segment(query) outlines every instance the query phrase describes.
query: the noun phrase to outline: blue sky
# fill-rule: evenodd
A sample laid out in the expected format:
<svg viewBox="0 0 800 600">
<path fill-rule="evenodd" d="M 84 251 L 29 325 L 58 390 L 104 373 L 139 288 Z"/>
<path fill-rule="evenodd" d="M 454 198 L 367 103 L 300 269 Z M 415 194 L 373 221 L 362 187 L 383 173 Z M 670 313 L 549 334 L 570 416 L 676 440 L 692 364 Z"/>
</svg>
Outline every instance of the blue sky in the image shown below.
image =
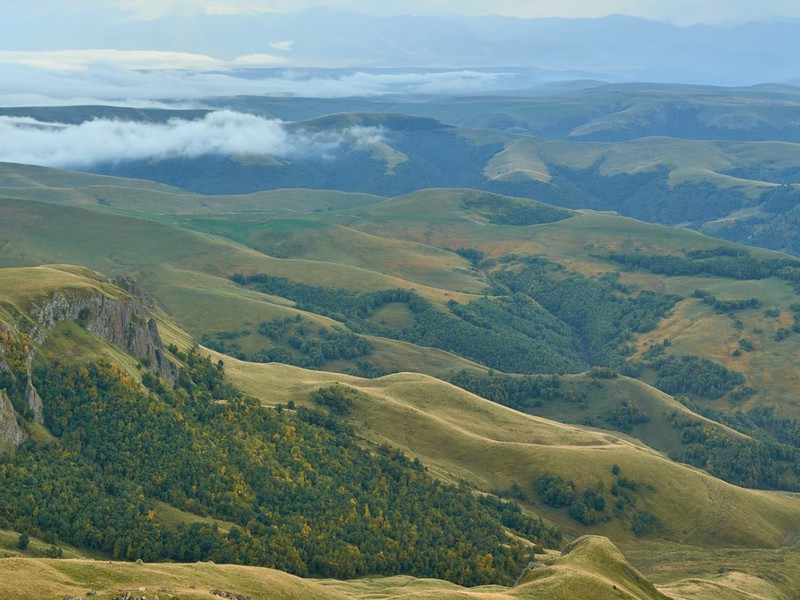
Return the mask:
<svg viewBox="0 0 800 600">
<path fill-rule="evenodd" d="M 708 67 L 685 52 L 703 52 L 708 42 L 704 29 L 698 46 L 666 45 L 666 35 L 633 22 L 616 26 L 613 41 L 634 40 L 621 52 L 613 53 L 616 43 L 544 36 L 515 37 L 509 48 L 541 38 L 551 46 L 504 53 L 497 43 L 507 27 L 470 37 L 472 24 L 452 38 L 417 29 L 407 34 L 400 19 L 394 38 L 391 27 L 376 31 L 348 27 L 349 18 L 336 21 L 347 32 L 330 37 L 332 18 L 320 11 L 291 20 L 291 25 L 269 26 L 269 22 L 285 22 L 277 17 L 212 19 L 220 28 L 187 17 L 199 15 L 243 15 L 294 12 L 318 7 L 377 15 L 475 15 L 495 14 L 527 18 L 551 17 L 592 18 L 621 14 L 681 25 L 722 24 L 717 30 L 730 30 L 726 25 L 758 20 L 793 20 L 800 25 L 799 0 L 465 0 L 37 0 L 33 2 L 9 2 L 0 13 L 0 105 L 109 102 L 146 104 L 176 97 L 190 101 L 216 95 L 380 95 L 396 89 L 405 93 L 484 93 L 513 88 L 520 83 L 513 75 L 471 72 L 471 67 L 531 67 L 543 71 L 542 80 L 576 79 L 680 81 L 737 85 L 794 80 L 800 76 L 794 69 L 800 37 L 795 29 L 776 33 L 757 27 L 744 42 L 736 31 L 717 54 L 727 58 Z M 371 72 L 306 77 L 301 71 L 256 79 L 235 73 L 259 68 L 362 67 L 414 67 L 414 73 L 383 74 Z M 724 51 L 730 47 L 741 50 L 733 60 Z M 402 44 L 412 34 L 424 44 Z M 454 69 L 448 73 L 436 73 L 437 68 Z M 692 75 L 681 70 L 697 67 Z M 649 51 L 649 64 L 641 57 Z M 488 56 L 496 63 L 480 62 Z M 764 70 L 777 64 L 779 71 Z"/>
<path fill-rule="evenodd" d="M 738 22 L 786 17 L 800 18 L 800 2 L 794 0 L 619 0 L 341 0 L 40 0 L 36 2 L 21 2 L 12 7 L 5 7 L 3 20 L 21 22 L 48 13 L 99 12 L 113 18 L 114 13 L 125 18 L 153 19 L 169 15 L 194 14 L 222 14 L 277 11 L 282 12 L 301 10 L 321 5 L 346 10 L 376 14 L 412 14 L 427 15 L 458 14 L 471 15 L 496 14 L 529 18 L 558 16 L 572 18 L 605 16 L 611 14 L 623 14 L 682 24 Z"/>
<path fill-rule="evenodd" d="M 467 15 L 499 14 L 518 17 L 598 17 L 616 13 L 681 24 L 702 23 L 722 23 L 789 17 L 800 18 L 800 3 L 797 0 L 393 0 L 388 3 L 380 0 L 70 0 L 65 2 L 46 0 L 37 3 L 25 3 L 18 10 L 20 13 L 37 11 L 37 8 L 27 8 L 25 4 L 38 5 L 38 9 L 51 4 L 51 10 L 59 11 L 86 10 L 94 7 L 114 8 L 133 18 L 153 19 L 167 14 L 189 14 L 192 13 L 230 14 L 230 13 L 281 11 L 284 12 L 324 5 L 345 10 L 377 14 L 466 14 Z"/>
</svg>

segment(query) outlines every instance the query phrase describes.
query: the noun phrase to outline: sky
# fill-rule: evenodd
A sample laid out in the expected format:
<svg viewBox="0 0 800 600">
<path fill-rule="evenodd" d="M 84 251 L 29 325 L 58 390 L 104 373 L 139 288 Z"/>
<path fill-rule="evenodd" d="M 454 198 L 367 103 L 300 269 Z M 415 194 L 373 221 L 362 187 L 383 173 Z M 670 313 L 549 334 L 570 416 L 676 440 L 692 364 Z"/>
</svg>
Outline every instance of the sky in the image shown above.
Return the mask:
<svg viewBox="0 0 800 600">
<path fill-rule="evenodd" d="M 336 9 L 380 15 L 416 14 L 421 15 L 444 15 L 448 14 L 477 15 L 496 14 L 526 18 L 555 17 L 578 18 L 592 18 L 615 14 L 621 14 L 671 22 L 683 25 L 697 23 L 729 23 L 785 17 L 800 18 L 800 3 L 795 0 L 635 0 L 344 0 L 39 0 L 35 2 L 18 2 L 9 12 L 21 19 L 25 16 L 56 12 L 90 11 L 99 8 L 135 19 L 154 19 L 168 15 L 209 14 L 234 14 L 258 12 L 285 12 L 302 10 L 323 5 Z M 5 6 L 4 11 L 8 17 L 9 8 Z"/>
<path fill-rule="evenodd" d="M 518 74 L 477 72 L 490 67 L 531 68 L 542 81 L 570 79 L 707 82 L 726 85 L 758 83 L 762 72 L 771 81 L 787 81 L 797 76 L 788 66 L 795 64 L 797 32 L 787 32 L 783 39 L 769 34 L 743 43 L 736 38 L 715 42 L 716 62 L 695 61 L 692 53 L 706 49 L 705 33 L 696 36 L 692 48 L 673 35 L 668 47 L 659 31 L 644 31 L 640 25 L 584 36 L 577 29 L 563 36 L 555 26 L 533 32 L 495 24 L 449 26 L 390 23 L 359 25 L 325 11 L 345 11 L 382 16 L 400 15 L 475 16 L 490 13 L 531 19 L 541 17 L 596 18 L 620 13 L 678 26 L 707 22 L 724 29 L 748 20 L 796 19 L 800 32 L 800 2 L 794 0 L 501 0 L 37 0 L 33 2 L 9 2 L 0 13 L 0 106 L 56 104 L 115 103 L 143 106 L 176 99 L 189 102 L 217 95 L 377 96 L 394 91 L 401 93 L 477 94 L 531 88 L 531 81 L 520 82 Z M 771 72 L 750 64 L 748 74 L 727 73 L 745 66 L 750 56 L 734 56 L 738 46 L 756 47 L 767 65 L 789 65 L 781 71 Z M 311 67 L 354 67 L 364 72 L 309 76 L 301 71 Z M 271 68 L 288 70 L 255 78 L 244 71 Z M 416 68 L 412 73 L 378 73 L 373 69 L 389 67 Z M 304 10 L 313 10 L 300 18 L 286 15 Z"/>
</svg>

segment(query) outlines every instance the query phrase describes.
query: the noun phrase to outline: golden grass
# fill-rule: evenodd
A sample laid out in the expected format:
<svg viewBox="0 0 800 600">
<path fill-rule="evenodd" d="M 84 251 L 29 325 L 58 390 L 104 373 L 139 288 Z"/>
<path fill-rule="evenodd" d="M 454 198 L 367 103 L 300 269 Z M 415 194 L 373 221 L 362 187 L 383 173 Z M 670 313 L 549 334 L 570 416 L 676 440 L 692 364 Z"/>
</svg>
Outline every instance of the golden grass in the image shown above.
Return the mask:
<svg viewBox="0 0 800 600">
<path fill-rule="evenodd" d="M 266 254 L 346 265 L 402 278 L 408 281 L 443 289 L 476 293 L 482 291 L 486 284 L 478 274 L 470 269 L 468 261 L 454 253 L 423 244 L 376 236 L 343 226 L 304 220 L 284 220 L 265 223 L 239 232 L 232 226 L 230 236 Z"/>
<path fill-rule="evenodd" d="M 403 373 L 368 381 L 332 373 L 312 372 L 283 365 L 257 365 L 226 359 L 227 372 L 236 385 L 268 404 L 284 403 L 291 399 L 301 404 L 315 388 L 340 382 L 362 391 L 350 419 L 362 435 L 379 443 L 388 443 L 421 460 L 439 477 L 454 482 L 464 479 L 480 489 L 507 489 L 515 482 L 529 489 L 534 479 L 544 473 L 558 474 L 577 482 L 583 488 L 602 483 L 609 489 L 613 483 L 611 465 L 620 464 L 624 475 L 649 487 L 653 493 L 644 493 L 637 501 L 637 509 L 652 511 L 665 525 L 663 538 L 675 541 L 713 546 L 776 547 L 800 528 L 797 515 L 800 510 L 800 499 L 784 494 L 742 489 L 718 480 L 701 471 L 674 462 L 639 443 L 605 432 L 600 432 L 526 415 L 490 402 L 425 375 Z M 562 511 L 533 505 L 568 532 L 584 531 Z M 610 535 L 617 541 L 634 538 L 618 521 L 593 526 L 590 531 Z"/>
<path fill-rule="evenodd" d="M 218 597 L 213 591 L 223 590 L 266 600 L 343 600 L 347 599 L 380 600 L 402 599 L 417 600 L 573 600 L 577 598 L 608 599 L 624 597 L 636 600 L 660 600 L 664 598 L 654 587 L 628 564 L 616 548 L 604 538 L 586 537 L 577 542 L 573 550 L 564 556 L 547 558 L 516 587 L 488 586 L 465 588 L 443 581 L 404 576 L 367 578 L 348 581 L 303 579 L 270 569 L 205 563 L 185 564 L 143 564 L 67 559 L 58 560 L 15 558 L 0 560 L 0 597 L 10 600 L 72 596 L 83 597 L 91 590 L 99 600 L 116 598 L 127 591 L 137 595 L 211 600 Z"/>
<path fill-rule="evenodd" d="M 612 411 L 620 408 L 623 401 L 631 402 L 638 406 L 648 418 L 647 422 L 634 425 L 630 433 L 631 437 L 665 453 L 679 452 L 685 449 L 681 439 L 681 430 L 673 426 L 674 415 L 701 424 L 713 425 L 726 433 L 731 438 L 740 439 L 749 437 L 730 428 L 715 422 L 692 411 L 671 396 L 652 387 L 641 381 L 622 376 L 612 379 L 595 379 L 588 373 L 578 375 L 566 375 L 561 378 L 561 391 L 567 393 L 571 391 L 586 397 L 586 401 L 579 403 L 560 400 L 544 401 L 540 406 L 533 408 L 531 412 L 550 419 L 571 423 L 582 423 L 591 422 L 600 427 L 613 428 L 604 418 Z"/>
<path fill-rule="evenodd" d="M 33 302 L 38 302 L 58 291 L 66 294 L 75 293 L 98 294 L 117 299 L 125 297 L 124 292 L 107 283 L 102 276 L 87 268 L 70 265 L 47 265 L 30 268 L 0 268 L 0 301 L 14 305 L 18 310 L 25 312 Z"/>
<path fill-rule="evenodd" d="M 503 150 L 494 155 L 487 164 L 483 171 L 484 175 L 490 179 L 504 181 L 521 181 L 530 180 L 547 182 L 551 180 L 549 169 L 538 153 L 537 143 L 531 138 L 520 138 L 512 141 L 505 146 Z"/>
</svg>

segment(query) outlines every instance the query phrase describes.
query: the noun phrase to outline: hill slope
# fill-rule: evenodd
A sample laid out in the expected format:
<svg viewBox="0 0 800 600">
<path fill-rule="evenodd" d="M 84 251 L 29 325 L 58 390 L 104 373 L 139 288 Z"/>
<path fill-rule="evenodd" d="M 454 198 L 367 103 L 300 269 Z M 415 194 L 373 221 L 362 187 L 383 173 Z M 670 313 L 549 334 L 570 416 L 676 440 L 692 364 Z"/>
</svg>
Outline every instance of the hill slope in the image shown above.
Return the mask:
<svg viewBox="0 0 800 600">
<path fill-rule="evenodd" d="M 567 600 L 586 593 L 597 599 L 618 598 L 620 588 L 631 598 L 639 600 L 660 600 L 667 598 L 630 566 L 607 540 L 587 537 L 577 541 L 563 557 L 548 559 L 513 588 L 490 586 L 468 589 L 442 582 L 401 577 L 347 581 L 299 579 L 278 571 L 248 567 L 215 565 L 206 563 L 187 565 L 139 565 L 68 560 L 57 561 L 22 559 L 0 561 L 0 593 L 9 600 L 54 595 L 82 595 L 88 590 L 96 591 L 98 598 L 110 598 L 129 590 L 135 598 L 146 593 L 171 594 L 180 598 L 203 599 L 219 597 L 223 592 L 234 593 L 239 597 L 317 599 L 343 600 L 347 599 L 432 598 L 445 600 L 469 597 L 478 600 L 505 600 L 534 598 L 548 600 Z M 23 581 L 30 581 L 21 589 L 7 583 Z M 35 571 L 39 576 L 29 577 Z"/>
</svg>

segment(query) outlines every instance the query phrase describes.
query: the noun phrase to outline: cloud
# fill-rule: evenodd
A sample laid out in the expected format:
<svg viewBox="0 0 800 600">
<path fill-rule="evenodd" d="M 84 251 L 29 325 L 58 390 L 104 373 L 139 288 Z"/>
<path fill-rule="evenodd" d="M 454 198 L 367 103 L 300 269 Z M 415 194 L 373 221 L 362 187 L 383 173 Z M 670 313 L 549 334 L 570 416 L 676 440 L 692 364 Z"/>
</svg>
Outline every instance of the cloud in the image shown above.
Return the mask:
<svg viewBox="0 0 800 600">
<path fill-rule="evenodd" d="M 84 50 L 34 51 L 0 51 L 0 63 L 28 66 L 50 71 L 75 72 L 86 71 L 95 66 L 105 65 L 121 69 L 136 70 L 204 70 L 225 68 L 240 61 L 244 61 L 250 64 L 271 65 L 283 63 L 283 58 L 265 54 L 256 54 L 239 57 L 231 63 L 205 55 L 181 52 L 154 51 L 138 50 L 90 49 Z"/>
<path fill-rule="evenodd" d="M 345 129 L 314 132 L 286 128 L 284 123 L 247 114 L 224 110 L 212 112 L 197 120 L 171 119 L 163 124 L 97 119 L 76 125 L 44 122 L 28 117 L 0 116 L 0 161 L 66 168 L 83 168 L 98 164 L 140 160 L 157 160 L 177 157 L 194 158 L 205 155 L 296 157 L 311 157 L 334 160 L 336 150 L 344 146 L 363 150 L 383 140 L 382 130 L 372 127 L 350 127 Z"/>
<path fill-rule="evenodd" d="M 283 41 L 273 42 L 269 44 L 269 47 L 275 49 L 286 52 L 291 52 L 293 49 L 294 41 L 290 40 L 285 40 Z"/>
<path fill-rule="evenodd" d="M 237 57 L 229 64 L 234 67 L 261 67 L 272 66 L 283 63 L 285 59 L 271 55 L 257 53 L 259 54 L 250 54 Z"/>
<path fill-rule="evenodd" d="M 519 72 L 486 72 L 467 70 L 406 73 L 402 72 L 329 72 L 311 69 L 275 67 L 272 55 L 257 54 L 242 56 L 228 62 L 198 55 L 183 55 L 179 53 L 156 53 L 157 59 L 145 70 L 138 61 L 146 59 L 143 53 L 91 52 L 50 52 L 44 53 L 0 52 L 0 106 L 26 106 L 100 104 L 125 105 L 136 107 L 201 104 L 203 99 L 221 96 L 253 95 L 333 98 L 358 96 L 371 97 L 393 94 L 410 94 L 431 93 L 451 95 L 489 93 L 530 87 L 538 82 Z M 200 69 L 188 68 L 191 63 L 203 65 Z M 107 60 L 96 60 L 101 55 Z"/>
</svg>

